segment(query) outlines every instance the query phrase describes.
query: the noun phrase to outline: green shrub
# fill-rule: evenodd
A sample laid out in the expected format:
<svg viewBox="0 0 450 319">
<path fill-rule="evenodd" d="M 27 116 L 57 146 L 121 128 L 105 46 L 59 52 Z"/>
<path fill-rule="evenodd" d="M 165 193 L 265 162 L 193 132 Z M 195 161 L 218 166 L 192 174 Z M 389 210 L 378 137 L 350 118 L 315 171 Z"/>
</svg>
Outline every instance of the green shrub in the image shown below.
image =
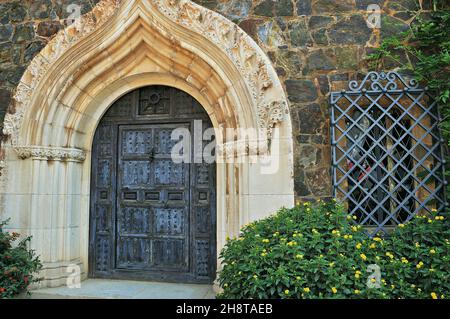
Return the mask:
<svg viewBox="0 0 450 319">
<path fill-rule="evenodd" d="M 218 276 L 223 292 L 218 298 L 240 299 L 245 298 L 265 299 L 270 298 L 450 298 L 449 270 L 450 232 L 448 220 L 436 212 L 429 216 L 417 217 L 405 225 L 401 225 L 390 236 L 369 238 L 361 227 L 356 225 L 351 217 L 346 215 L 341 207 L 333 202 L 327 203 L 320 202 L 316 204 L 305 203 L 292 209 L 282 209 L 275 215 L 244 227 L 239 238 L 229 240 L 221 254 L 223 269 Z M 381 273 L 381 278 L 371 271 L 371 265 L 377 265 Z"/>
<path fill-rule="evenodd" d="M 34 274 L 40 270 L 42 266 L 39 260 L 35 255 L 33 250 L 28 249 L 28 244 L 31 239 L 30 237 L 20 240 L 19 238 L 20 234 L 5 232 L 3 229 L 7 222 L 0 222 L 0 299 L 11 298 L 27 290 L 27 288 L 31 283 L 39 281 Z"/>
</svg>

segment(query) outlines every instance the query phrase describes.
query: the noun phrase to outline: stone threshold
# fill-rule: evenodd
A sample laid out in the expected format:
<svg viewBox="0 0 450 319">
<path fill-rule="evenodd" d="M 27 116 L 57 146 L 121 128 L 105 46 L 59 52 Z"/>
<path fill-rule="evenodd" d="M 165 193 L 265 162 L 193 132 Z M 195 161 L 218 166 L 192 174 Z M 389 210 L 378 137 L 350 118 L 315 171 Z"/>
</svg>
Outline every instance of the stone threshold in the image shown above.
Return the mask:
<svg viewBox="0 0 450 319">
<path fill-rule="evenodd" d="M 215 299 L 215 295 L 212 285 L 188 284 L 161 283 L 157 282 L 144 282 L 136 281 L 114 280 L 89 279 L 81 282 L 81 288 L 69 288 L 65 286 L 56 288 L 46 288 L 31 291 L 31 299 Z"/>
</svg>

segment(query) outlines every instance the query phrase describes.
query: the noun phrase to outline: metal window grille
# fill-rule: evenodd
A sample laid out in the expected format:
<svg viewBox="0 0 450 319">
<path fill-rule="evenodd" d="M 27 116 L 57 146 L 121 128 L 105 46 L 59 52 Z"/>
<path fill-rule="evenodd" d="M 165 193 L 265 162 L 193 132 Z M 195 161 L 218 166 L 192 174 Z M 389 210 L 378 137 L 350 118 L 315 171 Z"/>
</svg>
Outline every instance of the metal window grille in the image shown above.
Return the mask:
<svg viewBox="0 0 450 319">
<path fill-rule="evenodd" d="M 446 183 L 444 176 L 443 143 L 438 125 L 440 120 L 437 104 L 428 90 L 420 88 L 415 80 L 408 81 L 395 72 L 383 73 L 370 72 L 362 82 L 350 81 L 348 90 L 331 93 L 331 124 L 333 189 L 334 195 L 348 210 L 349 215 L 356 216 L 356 221 L 367 229 L 371 236 L 382 232 L 387 233 L 395 226 L 406 222 L 418 214 L 423 214 L 434 209 L 443 210 L 447 205 L 444 192 Z"/>
</svg>

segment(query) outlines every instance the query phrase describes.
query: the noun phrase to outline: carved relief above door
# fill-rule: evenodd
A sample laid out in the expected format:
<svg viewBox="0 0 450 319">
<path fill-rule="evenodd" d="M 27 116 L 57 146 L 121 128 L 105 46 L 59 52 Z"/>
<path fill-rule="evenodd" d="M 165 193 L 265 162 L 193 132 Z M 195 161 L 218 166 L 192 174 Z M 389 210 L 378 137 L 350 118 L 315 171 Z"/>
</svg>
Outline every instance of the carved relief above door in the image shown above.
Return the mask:
<svg viewBox="0 0 450 319">
<path fill-rule="evenodd" d="M 200 105 L 186 93 L 170 87 L 154 86 L 139 89 L 126 95 L 114 103 L 101 121 L 95 136 L 93 148 L 90 231 L 90 277 L 136 279 L 182 282 L 212 282 L 215 278 L 216 257 L 215 164 L 174 163 L 171 156 L 172 147 L 178 142 L 171 139 L 173 130 L 183 128 L 191 130 L 194 120 L 202 120 L 204 129 L 212 127 L 209 118 Z"/>
</svg>

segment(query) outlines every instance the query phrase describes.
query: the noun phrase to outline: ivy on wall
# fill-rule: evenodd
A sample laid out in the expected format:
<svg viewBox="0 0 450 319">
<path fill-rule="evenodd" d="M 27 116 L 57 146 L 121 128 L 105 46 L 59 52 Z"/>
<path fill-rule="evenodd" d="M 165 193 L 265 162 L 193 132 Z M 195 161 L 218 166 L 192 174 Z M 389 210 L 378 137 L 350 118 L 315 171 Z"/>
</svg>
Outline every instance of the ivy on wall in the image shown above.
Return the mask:
<svg viewBox="0 0 450 319">
<path fill-rule="evenodd" d="M 447 0 L 433 0 L 433 11 L 427 16 L 418 18 L 408 31 L 384 39 L 381 44 L 369 58 L 371 69 L 384 70 L 394 66 L 398 68 L 402 71 L 411 73 L 416 79 L 435 93 L 439 106 L 442 119 L 441 124 L 442 134 L 447 142 L 447 146 L 450 146 L 450 80 L 449 76 L 450 66 L 450 5 Z M 447 167 L 446 174 L 450 178 L 450 167 Z M 447 187 L 447 197 L 450 198 L 450 187 Z M 449 162 L 450 154 L 447 147 L 447 162 Z"/>
</svg>

